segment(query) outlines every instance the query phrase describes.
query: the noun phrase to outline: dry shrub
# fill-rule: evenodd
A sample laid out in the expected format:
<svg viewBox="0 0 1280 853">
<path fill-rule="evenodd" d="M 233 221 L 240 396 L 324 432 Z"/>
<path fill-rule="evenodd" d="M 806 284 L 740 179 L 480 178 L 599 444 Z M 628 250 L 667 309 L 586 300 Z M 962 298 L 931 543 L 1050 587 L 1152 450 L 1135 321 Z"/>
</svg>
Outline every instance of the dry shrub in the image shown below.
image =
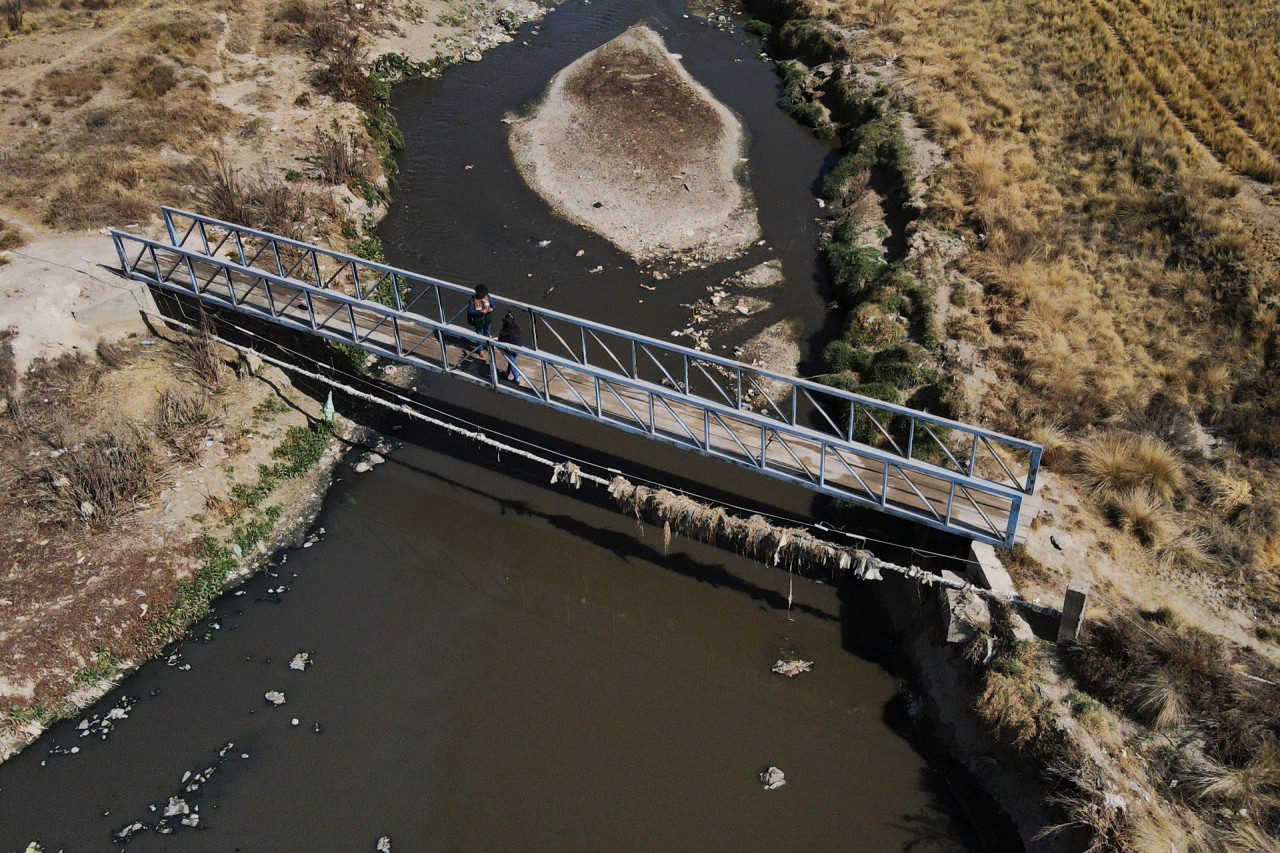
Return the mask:
<svg viewBox="0 0 1280 853">
<path fill-rule="evenodd" d="M 69 352 L 52 359 L 41 357 L 34 359 L 28 367 L 27 380 L 29 387 L 41 389 L 41 395 L 51 403 L 56 403 L 66 399 L 67 394 L 76 384 L 90 376 L 94 369 L 89 360 L 84 354 L 77 352 Z"/>
<path fill-rule="evenodd" d="M 290 12 L 301 19 L 297 22 L 304 30 L 308 48 L 315 57 L 324 58 L 348 48 L 354 48 L 354 38 L 350 28 L 334 6 L 310 6 L 304 3 L 292 4 Z"/>
<path fill-rule="evenodd" d="M 93 95 L 101 89 L 103 84 L 103 75 L 97 68 L 86 67 L 70 71 L 54 70 L 42 79 L 41 86 L 52 97 L 79 105 L 91 99 Z"/>
<path fill-rule="evenodd" d="M 1182 490 L 1185 484 L 1185 477 L 1181 460 L 1161 440 L 1148 436 L 1133 436 L 1106 434 L 1086 441 L 1081 445 L 1079 456 L 1080 469 L 1095 494 L 1103 497 L 1135 494 L 1139 490 L 1143 490 L 1156 500 L 1165 502 L 1172 501 Z"/>
<path fill-rule="evenodd" d="M 212 320 L 202 307 L 195 328 L 178 338 L 177 347 L 180 358 L 178 362 L 182 369 L 190 373 L 197 383 L 206 391 L 219 391 L 226 371 L 223 361 L 216 350 L 218 345 L 214 338 L 216 331 Z"/>
<path fill-rule="evenodd" d="M 176 71 L 173 65 L 165 63 L 156 65 L 143 75 L 133 87 L 131 94 L 135 97 L 145 100 L 155 100 L 162 97 L 177 86 L 177 78 Z"/>
<path fill-rule="evenodd" d="M 236 515 L 238 511 L 235 503 L 227 497 L 219 497 L 206 493 L 204 505 L 206 510 L 216 519 L 220 521 L 226 521 Z"/>
<path fill-rule="evenodd" d="M 181 395 L 165 391 L 158 402 L 152 431 L 183 461 L 191 462 L 198 458 L 205 432 L 214 424 L 209 410 L 208 394 L 203 392 L 193 395 Z"/>
<path fill-rule="evenodd" d="M 35 502 L 58 514 L 67 522 L 81 520 L 94 528 L 106 526 L 137 508 L 138 503 L 153 492 L 161 474 L 151 445 L 139 434 L 117 434 L 107 433 L 88 440 L 78 447 L 68 449 L 30 477 L 34 490 Z"/>
<path fill-rule="evenodd" d="M 96 177 L 83 177 L 58 190 L 48 204 L 43 221 L 49 226 L 66 230 L 77 230 L 108 226 L 117 226 L 144 221 L 150 217 L 154 204 L 140 192 L 116 184 L 102 181 Z"/>
<path fill-rule="evenodd" d="M 1280 690 L 1272 682 L 1280 681 L 1276 669 L 1249 651 L 1174 619 L 1162 619 L 1159 610 L 1140 619 L 1116 616 L 1089 622 L 1080 642 L 1067 649 L 1067 662 L 1084 689 L 1143 724 L 1160 727 L 1176 738 L 1201 740 L 1206 760 L 1237 769 L 1246 768 L 1280 739 Z M 1267 680 L 1261 682 L 1242 673 Z"/>
<path fill-rule="evenodd" d="M 196 201 L 203 212 L 213 217 L 294 238 L 301 237 L 308 215 L 309 196 L 293 184 L 268 175 L 245 179 L 215 151 L 212 167 L 205 163 L 198 163 L 188 167 L 187 173 Z"/>
<path fill-rule="evenodd" d="M 172 19 L 152 24 L 144 29 L 159 53 L 191 57 L 196 56 L 204 43 L 213 38 L 214 33 L 209 24 L 187 11 L 180 11 L 170 14 Z"/>
<path fill-rule="evenodd" d="M 1021 750 L 1037 742 L 1045 733 L 1051 724 L 1044 707 L 1044 700 L 1035 694 L 1025 676 L 1009 676 L 990 671 L 985 677 L 982 691 L 976 701 L 982 719 L 997 741 L 1016 750 Z"/>
<path fill-rule="evenodd" d="M 24 0 L 0 0 L 0 17 L 5 23 L 11 33 L 22 32 L 27 4 Z"/>
<path fill-rule="evenodd" d="M 12 401 L 16 393 L 18 376 L 12 342 L 18 332 L 16 327 L 11 326 L 0 331 L 0 398 Z"/>
<path fill-rule="evenodd" d="M 362 169 L 358 156 L 359 148 L 356 134 L 348 132 L 344 133 L 335 118 L 332 133 L 319 128 L 315 130 L 313 138 L 314 152 L 310 158 L 310 162 L 315 165 L 321 180 L 329 184 L 344 185 L 362 178 Z"/>
<path fill-rule="evenodd" d="M 16 248 L 24 244 L 25 240 L 18 228 L 10 225 L 0 218 L 0 252 Z"/>
<path fill-rule="evenodd" d="M 127 348 L 118 344 L 104 340 L 97 344 L 96 353 L 100 361 L 109 368 L 116 369 L 121 367 L 128 363 L 130 354 Z"/>
<path fill-rule="evenodd" d="M 331 61 L 315 73 L 315 85 L 338 100 L 349 102 L 368 112 L 374 112 L 378 107 L 371 86 L 354 53 L 354 39 L 350 49 L 340 49 Z"/>
</svg>

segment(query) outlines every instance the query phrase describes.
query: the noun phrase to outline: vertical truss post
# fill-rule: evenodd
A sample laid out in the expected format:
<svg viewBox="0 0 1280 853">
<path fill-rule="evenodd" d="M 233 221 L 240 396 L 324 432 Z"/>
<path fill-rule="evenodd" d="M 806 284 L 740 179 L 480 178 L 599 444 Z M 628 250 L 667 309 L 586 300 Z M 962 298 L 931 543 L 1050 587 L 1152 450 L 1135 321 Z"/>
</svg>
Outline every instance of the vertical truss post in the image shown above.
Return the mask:
<svg viewBox="0 0 1280 853">
<path fill-rule="evenodd" d="M 162 209 L 162 213 L 168 235 L 172 244 L 178 246 L 179 242 L 176 229 L 174 225 L 171 211 Z M 116 244 L 120 244 L 119 238 Z"/>
<path fill-rule="evenodd" d="M 1021 490 L 1029 495 L 1034 493 L 1035 484 L 1043 452 L 1043 447 L 1037 446 L 1031 452 L 1031 458 L 1029 464 L 1027 479 Z"/>
<path fill-rule="evenodd" d="M 113 235 L 113 239 L 122 270 L 128 274 L 132 274 L 135 270 L 128 260 L 124 247 L 122 238 L 118 235 Z"/>
</svg>

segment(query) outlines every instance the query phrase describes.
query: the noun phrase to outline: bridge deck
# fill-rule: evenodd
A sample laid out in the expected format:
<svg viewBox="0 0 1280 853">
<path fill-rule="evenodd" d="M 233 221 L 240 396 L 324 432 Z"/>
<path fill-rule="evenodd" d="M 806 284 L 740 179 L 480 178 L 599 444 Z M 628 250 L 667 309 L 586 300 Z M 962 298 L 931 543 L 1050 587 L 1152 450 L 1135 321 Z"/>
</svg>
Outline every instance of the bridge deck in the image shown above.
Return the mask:
<svg viewBox="0 0 1280 853">
<path fill-rule="evenodd" d="M 448 325 L 230 263 L 225 260 L 116 233 L 123 263 L 133 277 L 277 323 L 362 347 L 374 353 L 487 386 L 498 391 L 682 446 L 758 471 L 984 541 L 1005 545 L 1023 540 L 1040 503 L 1037 497 L 853 443 L 685 395 L 679 388 L 666 388 L 526 347 L 516 348 L 494 341 L 482 341 L 470 329 Z M 498 377 L 514 355 L 521 382 L 508 382 Z M 143 249 L 132 263 L 122 241 L 130 240 Z"/>
</svg>

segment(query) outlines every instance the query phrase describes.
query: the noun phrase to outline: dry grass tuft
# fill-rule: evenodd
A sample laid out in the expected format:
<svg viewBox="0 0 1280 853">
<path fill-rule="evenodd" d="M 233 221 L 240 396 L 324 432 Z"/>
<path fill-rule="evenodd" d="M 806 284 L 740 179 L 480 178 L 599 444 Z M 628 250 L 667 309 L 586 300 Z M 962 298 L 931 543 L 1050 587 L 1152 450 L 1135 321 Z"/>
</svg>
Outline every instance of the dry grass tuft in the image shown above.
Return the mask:
<svg viewBox="0 0 1280 853">
<path fill-rule="evenodd" d="M 1085 441 L 1080 447 L 1079 462 L 1083 473 L 1095 494 L 1104 497 L 1135 493 L 1141 489 L 1158 501 L 1171 502 L 1185 487 L 1185 476 L 1181 460 L 1161 441 L 1149 436 L 1132 437 L 1123 435 L 1108 434 Z"/>
<path fill-rule="evenodd" d="M 107 367 L 114 369 L 124 366 L 130 360 L 130 351 L 125 347 L 119 344 L 105 340 L 98 342 L 96 349 L 97 358 Z"/>
<path fill-rule="evenodd" d="M 1200 761 L 1186 775 L 1186 783 L 1197 796 L 1225 802 L 1237 808 L 1244 807 L 1256 811 L 1280 789 L 1280 746 L 1270 740 L 1253 759 L 1243 766 L 1234 767 L 1207 760 Z"/>
<path fill-rule="evenodd" d="M 1154 728 L 1161 730 L 1171 730 L 1183 724 L 1187 718 L 1187 704 L 1183 693 L 1187 686 L 1176 683 L 1167 670 L 1156 670 L 1134 684 L 1131 689 L 1130 704 L 1135 715 Z"/>
<path fill-rule="evenodd" d="M 1208 482 L 1211 505 L 1225 515 L 1229 515 L 1242 508 L 1249 506 L 1253 500 L 1253 489 L 1249 481 L 1226 473 L 1214 472 L 1209 475 Z"/>
<path fill-rule="evenodd" d="M 93 438 L 74 448 L 70 448 L 27 477 L 34 501 L 65 523 L 81 522 L 95 528 L 105 527 L 135 510 L 139 502 L 152 493 L 158 484 L 161 472 L 151 445 L 139 433 L 119 434 L 108 433 Z"/>
<path fill-rule="evenodd" d="M 1172 513 L 1165 504 L 1145 489 L 1137 488 L 1108 496 L 1106 505 L 1121 529 L 1134 535 L 1146 546 L 1161 546 L 1171 541 L 1179 532 Z"/>
<path fill-rule="evenodd" d="M 152 428 L 158 437 L 184 462 L 194 462 L 199 456 L 205 433 L 215 424 L 209 409 L 208 394 L 203 392 L 193 395 L 181 395 L 166 391 L 157 402 L 157 410 Z"/>
</svg>

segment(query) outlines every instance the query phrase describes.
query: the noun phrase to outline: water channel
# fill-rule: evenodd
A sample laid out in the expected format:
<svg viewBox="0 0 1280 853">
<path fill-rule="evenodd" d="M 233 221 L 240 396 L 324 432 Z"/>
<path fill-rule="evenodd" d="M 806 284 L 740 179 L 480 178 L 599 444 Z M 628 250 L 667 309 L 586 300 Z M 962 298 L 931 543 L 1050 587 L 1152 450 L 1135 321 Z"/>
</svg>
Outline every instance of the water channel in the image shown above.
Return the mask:
<svg viewBox="0 0 1280 853">
<path fill-rule="evenodd" d="M 49 850 L 111 850 L 113 833 L 138 822 L 129 850 L 355 851 L 389 837 L 395 850 L 749 850 L 932 851 L 981 849 L 936 773 L 905 736 L 897 680 L 873 658 L 885 635 L 874 602 L 855 587 L 796 581 L 790 609 L 788 573 L 721 550 L 663 535 L 613 511 L 602 497 L 547 486 L 544 473 L 409 424 L 378 424 L 399 440 L 387 463 L 359 476 L 344 466 L 315 523 L 317 542 L 276 556 L 277 565 L 226 596 L 171 657 L 149 662 L 85 715 L 133 704 L 107 740 L 80 736 L 77 719 L 59 725 L 0 769 L 0 851 L 19 850 L 37 839 Z M 531 98 L 557 69 L 641 19 L 655 27 L 701 81 L 743 116 L 751 135 L 752 178 L 767 243 L 732 269 L 780 256 L 789 284 L 774 317 L 800 316 L 810 343 L 822 337 L 823 293 L 812 192 L 831 152 L 777 111 L 775 73 L 741 32 L 687 17 L 676 0 L 574 0 L 477 63 L 398 89 L 395 106 L 409 142 L 396 204 L 380 230 L 392 262 L 460 282 L 488 281 L 498 292 L 660 335 L 687 321 L 687 304 L 727 269 L 688 273 L 648 292 L 634 266 L 600 240 L 558 220 L 524 187 L 509 162 L 501 116 Z M 806 492 L 562 415 L 533 409 L 448 380 L 428 377 L 417 389 L 452 412 L 591 459 L 800 516 L 815 508 Z M 814 661 L 813 671 L 789 680 L 769 672 L 785 653 Z M 194 829 L 171 819 L 155 831 L 174 795 L 201 815 Z M 787 786 L 765 792 L 755 775 L 772 763 L 786 771 Z M 590 275 L 575 253 L 580 247 L 604 272 Z M 287 665 L 302 650 L 315 662 L 303 672 Z M 281 707 L 263 701 L 272 689 L 286 694 Z"/>
</svg>

